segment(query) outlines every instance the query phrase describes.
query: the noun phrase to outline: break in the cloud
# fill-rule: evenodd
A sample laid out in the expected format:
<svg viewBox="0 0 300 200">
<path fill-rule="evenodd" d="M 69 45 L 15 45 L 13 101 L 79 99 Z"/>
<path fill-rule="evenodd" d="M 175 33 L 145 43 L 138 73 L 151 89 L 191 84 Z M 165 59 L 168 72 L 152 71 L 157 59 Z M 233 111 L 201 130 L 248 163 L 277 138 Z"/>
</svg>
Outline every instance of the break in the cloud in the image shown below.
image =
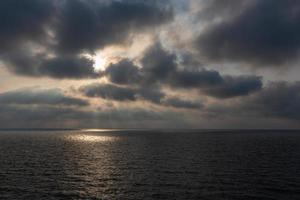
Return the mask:
<svg viewBox="0 0 300 200">
<path fill-rule="evenodd" d="M 0 110 L 0 126 L 14 126 L 13 121 L 18 120 L 18 127 L 114 127 L 204 127 L 208 128 L 237 127 L 244 125 L 255 126 L 269 120 L 268 128 L 281 125 L 287 127 L 299 127 L 299 82 L 293 82 L 286 73 L 298 73 L 300 42 L 299 38 L 300 4 L 297 0 L 229 0 L 169 0 L 165 1 L 151 0 L 10 0 L 1 0 L 0 5 L 0 61 L 1 73 Z M 59 89 L 45 89 L 27 88 L 10 91 L 8 86 L 23 75 L 24 87 L 38 85 L 42 88 L 61 88 Z M 283 75 L 285 82 L 274 76 L 275 72 Z M 248 66 L 251 71 L 244 71 Z"/>
</svg>

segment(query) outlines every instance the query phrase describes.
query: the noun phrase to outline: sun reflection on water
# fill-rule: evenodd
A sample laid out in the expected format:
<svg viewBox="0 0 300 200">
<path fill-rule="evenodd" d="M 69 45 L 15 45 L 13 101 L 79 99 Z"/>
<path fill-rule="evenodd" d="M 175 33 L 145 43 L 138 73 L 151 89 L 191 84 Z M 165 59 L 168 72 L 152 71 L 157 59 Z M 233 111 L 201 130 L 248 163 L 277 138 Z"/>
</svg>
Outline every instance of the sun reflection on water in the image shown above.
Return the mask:
<svg viewBox="0 0 300 200">
<path fill-rule="evenodd" d="M 68 136 L 68 139 L 73 141 L 84 142 L 109 142 L 117 140 L 117 137 L 112 136 L 96 135 L 79 134 L 75 135 L 72 135 Z"/>
<path fill-rule="evenodd" d="M 89 132 L 109 132 L 118 131 L 118 129 L 83 129 L 80 131 Z"/>
</svg>

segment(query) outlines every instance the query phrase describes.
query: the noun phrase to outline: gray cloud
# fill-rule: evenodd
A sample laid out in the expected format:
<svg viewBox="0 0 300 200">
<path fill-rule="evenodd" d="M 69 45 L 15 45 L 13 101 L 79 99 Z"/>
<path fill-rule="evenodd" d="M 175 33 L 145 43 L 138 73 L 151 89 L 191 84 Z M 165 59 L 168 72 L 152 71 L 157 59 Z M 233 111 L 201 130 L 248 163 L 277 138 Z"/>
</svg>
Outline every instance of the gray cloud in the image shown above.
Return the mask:
<svg viewBox="0 0 300 200">
<path fill-rule="evenodd" d="M 209 8 L 213 10 L 230 11 L 225 14 L 217 11 L 219 19 L 221 16 L 224 20 L 218 23 L 211 23 L 198 38 L 196 42 L 196 46 L 200 51 L 200 55 L 205 57 L 211 61 L 226 61 L 250 63 L 253 67 L 266 66 L 279 66 L 297 60 L 300 47 L 300 40 L 298 36 L 300 32 L 299 26 L 300 16 L 300 2 L 292 0 L 285 1 L 279 0 L 248 0 L 243 3 L 230 3 L 223 1 L 212 1 Z M 233 11 L 232 7 L 236 10 Z"/>
<path fill-rule="evenodd" d="M 0 5 L 0 44 L 1 42 L 0 50 L 0 54 L 10 49 L 17 48 L 21 43 L 29 41 L 29 40 L 43 43 L 43 40 L 47 37 L 46 30 L 46 26 L 51 20 L 51 18 L 55 10 L 53 3 L 56 0 L 42 0 L 44 1 L 36 0 L 29 0 L 25 1 L 13 0 L 1 0 Z"/>
<path fill-rule="evenodd" d="M 150 30 L 155 27 L 168 22 L 173 19 L 173 12 L 169 3 L 161 3 L 157 1 L 145 2 L 147 1 L 129 1 L 125 0 L 119 1 L 115 0 L 107 1 L 69 0 L 58 1 L 56 0 L 44 0 L 46 1 L 34 0 L 21 1 L 15 0 L 4 0 L 0 2 L 0 59 L 9 70 L 20 75 L 33 76 L 48 76 L 54 78 L 67 78 L 72 79 L 95 78 L 96 74 L 93 72 L 92 63 L 89 59 L 80 57 L 81 53 L 91 53 L 108 45 L 123 44 L 127 42 L 133 35 Z"/>
<path fill-rule="evenodd" d="M 124 109 L 114 110 L 98 110 L 94 111 L 84 110 L 80 110 L 68 107 L 64 107 L 60 108 L 56 107 L 50 107 L 45 105 L 33 106 L 19 107 L 7 105 L 4 106 L 0 104 L 0 127 L 3 128 L 99 128 L 103 127 L 108 128 L 112 127 L 115 128 L 149 127 L 153 125 L 168 123 L 171 124 L 174 119 L 174 116 L 171 120 L 169 113 L 161 113 L 140 109 L 132 109 L 128 110 Z"/>
<path fill-rule="evenodd" d="M 89 105 L 88 101 L 81 99 L 65 95 L 61 90 L 57 89 L 53 89 L 43 90 L 30 88 L 26 88 L 24 89 L 20 89 L 13 91 L 11 91 L 0 94 L 0 104 L 3 105 L 39 105 L 60 106 L 85 106 Z"/>
<path fill-rule="evenodd" d="M 229 20 L 229 19 L 238 15 L 243 12 L 247 9 L 249 5 L 250 5 L 257 0 L 246 0 L 242 1 L 238 0 L 229 0 L 231 1 L 225 0 L 202 0 L 200 5 L 202 9 L 197 13 L 197 19 L 213 22 L 214 21 L 221 16 L 223 21 L 225 20 Z"/>
<path fill-rule="evenodd" d="M 113 83 L 120 84 L 135 84 L 141 82 L 142 76 L 140 73 L 140 69 L 129 60 L 125 59 L 115 64 L 111 64 L 105 71 L 104 73 Z"/>
<path fill-rule="evenodd" d="M 228 104 L 213 104 L 207 107 L 206 112 L 213 115 L 215 117 L 219 117 L 221 116 L 225 119 L 229 117 L 237 117 L 242 120 L 248 117 L 255 121 L 261 119 L 265 118 L 282 120 L 283 119 L 298 122 L 300 118 L 299 110 L 300 108 L 300 82 L 295 82 L 291 83 L 285 82 L 271 82 L 265 87 L 260 91 L 248 97 L 241 98 Z"/>
<path fill-rule="evenodd" d="M 231 63 L 255 67 L 273 67 L 288 66 L 299 59 L 300 41 L 299 37 L 300 3 L 295 0 L 204 0 L 198 1 L 200 11 L 193 16 L 187 1 L 126 0 L 0 0 L 0 63 L 12 73 L 33 77 L 48 77 L 58 79 L 94 79 L 102 77 L 107 78 L 108 84 L 93 84 L 80 87 L 79 92 L 84 98 L 71 96 L 58 89 L 47 90 L 30 88 L 0 93 L 0 126 L 39 127 L 95 127 L 100 126 L 133 127 L 138 123 L 150 127 L 154 124 L 168 122 L 173 126 L 189 120 L 196 126 L 209 124 L 214 127 L 216 120 L 229 127 L 236 118 L 240 128 L 251 120 L 252 128 L 261 119 L 267 119 L 272 124 L 285 124 L 286 121 L 299 127 L 300 93 L 300 83 L 274 82 L 263 86 L 262 77 L 256 75 L 234 75 L 224 74 L 212 68 L 212 64 L 222 63 L 226 67 Z M 127 58 L 109 65 L 104 71 L 95 72 L 93 68 L 94 62 L 88 57 L 84 57 L 111 45 L 130 45 L 139 33 L 150 34 L 157 33 L 152 45 L 131 60 Z M 114 109 L 114 104 L 109 108 L 97 108 L 89 103 L 88 98 L 103 99 L 119 102 L 131 102 L 130 109 L 124 110 Z M 150 104 L 152 111 L 132 107 Z M 193 41 L 194 51 L 189 42 L 195 31 L 197 34 Z M 172 31 L 190 27 L 186 30 L 173 35 Z M 203 97 L 209 97 L 205 104 L 197 99 Z M 162 27 L 176 18 L 176 23 Z M 272 74 L 265 74 L 269 77 L 274 78 Z M 171 110 L 170 114 L 163 110 Z M 5 79 L 11 78 L 5 74 Z M 194 23 L 195 27 L 189 26 Z M 268 73 L 264 71 L 253 71 Z"/>
<path fill-rule="evenodd" d="M 83 87 L 80 89 L 86 96 L 91 97 L 100 97 L 104 99 L 114 100 L 119 101 L 132 101 L 136 100 L 136 91 L 133 89 L 122 87 L 117 86 L 109 84 L 92 84 Z"/>
<path fill-rule="evenodd" d="M 93 60 L 80 56 L 71 56 L 63 55 L 50 58 L 43 54 L 37 54 L 35 55 L 30 52 L 17 51 L 9 54 L 10 55 L 3 56 L 3 60 L 5 60 L 7 65 L 11 71 L 17 74 L 29 76 L 46 76 L 58 79 L 75 79 L 94 78 L 99 77 L 99 73 L 95 73 L 93 66 L 94 63 Z"/>
<path fill-rule="evenodd" d="M 178 57 L 172 53 L 163 48 L 161 44 L 156 43 L 145 51 L 144 55 L 141 59 L 142 68 L 141 69 L 128 60 L 123 60 L 116 64 L 109 66 L 106 70 L 106 74 L 110 81 L 116 84 L 133 85 L 140 85 L 147 88 L 157 85 L 166 85 L 176 89 L 180 88 L 183 89 L 196 89 L 210 96 L 217 98 L 230 98 L 247 95 L 259 91 L 262 87 L 262 78 L 257 76 L 222 76 L 218 71 L 201 68 L 195 69 L 190 69 L 186 67 L 182 67 L 177 61 Z"/>
<path fill-rule="evenodd" d="M 159 87 L 142 87 L 137 89 L 137 93 L 138 97 L 156 104 L 161 104 L 162 99 L 165 98 L 166 94 L 165 94 L 161 91 Z"/>
<path fill-rule="evenodd" d="M 300 114 L 299 112 L 300 108 L 300 82 L 289 83 L 285 82 L 273 82 L 268 85 L 265 89 L 252 98 L 247 99 L 244 103 L 242 103 L 243 107 L 250 109 L 248 110 L 254 109 L 258 112 L 265 116 L 280 117 L 289 119 L 300 120 Z"/>
<path fill-rule="evenodd" d="M 262 88 L 262 82 L 261 77 L 255 76 L 240 76 L 234 77 L 230 76 L 226 76 L 225 75 L 223 84 L 220 84 L 214 87 L 208 89 L 204 89 L 203 92 L 208 95 L 218 98 L 230 98 L 238 96 L 245 96 L 250 94 L 254 92 L 260 91 Z"/>
<path fill-rule="evenodd" d="M 80 90 L 85 96 L 90 97 L 98 97 L 109 100 L 122 101 L 142 101 L 142 100 L 150 102 L 157 105 L 166 106 L 177 108 L 194 109 L 198 109 L 203 107 L 202 103 L 193 102 L 188 100 L 184 100 L 176 97 L 168 98 L 167 95 L 160 91 L 160 88 L 155 88 L 151 87 L 147 88 L 141 88 L 121 87 L 116 85 L 108 84 L 92 84 L 81 87 Z"/>
<path fill-rule="evenodd" d="M 144 80 L 148 81 L 153 84 L 153 81 L 159 81 L 167 79 L 171 73 L 175 71 L 177 66 L 176 61 L 176 55 L 172 53 L 165 50 L 160 43 L 156 43 L 148 48 L 144 53 L 143 57 L 141 60 L 141 62 L 143 66 L 143 72 L 145 75 Z"/>
<path fill-rule="evenodd" d="M 64 50 L 71 51 L 77 51 L 86 50 L 91 51 L 109 44 L 119 44 L 125 41 L 132 32 L 138 32 L 148 27 L 151 27 L 162 24 L 172 19 L 173 13 L 168 3 L 160 3 L 157 1 L 129 1 L 125 0 L 121 1 L 112 1 L 108 3 L 99 3 L 95 1 L 66 0 L 63 6 L 62 13 L 60 17 L 60 23 L 58 29 L 57 39 L 59 42 L 59 47 Z"/>
<path fill-rule="evenodd" d="M 2 128 L 17 127 L 73 127 L 122 127 L 123 124 L 127 127 L 157 127 L 159 122 L 164 123 L 165 127 L 170 127 L 169 121 L 173 125 L 176 123 L 183 125 L 181 120 L 185 120 L 184 124 L 190 120 L 193 127 L 197 127 L 196 122 L 203 121 L 208 122 L 221 120 L 227 127 L 232 127 L 236 123 L 241 123 L 249 127 L 256 128 L 257 123 L 264 127 L 260 122 L 264 122 L 268 118 L 268 127 L 275 127 L 280 122 L 281 125 L 293 125 L 293 127 L 299 127 L 298 122 L 300 118 L 299 113 L 300 105 L 299 100 L 300 83 L 274 82 L 269 85 L 259 92 L 248 97 L 241 98 L 228 104 L 223 104 L 220 102 L 219 106 L 210 105 L 205 107 L 199 102 L 188 102 L 185 100 L 174 98 L 164 98 L 161 103 L 164 106 L 170 106 L 178 108 L 184 108 L 197 109 L 199 114 L 196 119 L 186 117 L 180 118 L 178 114 L 137 109 L 119 110 L 121 109 L 103 110 L 84 110 L 76 108 L 82 104 L 68 100 L 59 100 L 55 97 L 52 101 L 49 94 L 58 93 L 49 91 L 39 92 L 35 92 L 33 96 L 27 92 L 22 93 L 31 97 L 23 97 L 20 92 L 14 92 L 1 95 L 0 102 L 0 122 Z M 58 106 L 55 104 L 66 105 L 75 105 L 73 106 Z M 207 123 L 208 127 L 212 127 L 214 125 Z M 34 95 L 39 93 L 39 98 Z M 14 106 L 17 104 L 26 106 Z M 289 122 L 283 121 L 283 119 Z"/>
<path fill-rule="evenodd" d="M 174 98 L 169 98 L 164 101 L 163 102 L 164 105 L 169 106 L 175 107 L 178 108 L 195 109 L 201 109 L 205 106 L 203 104 L 199 102 L 195 102 L 191 101 L 183 100 L 182 99 L 173 97 Z"/>
<path fill-rule="evenodd" d="M 55 78 L 62 78 L 60 79 L 67 78 L 77 79 L 88 78 L 95 78 L 99 75 L 94 71 L 93 66 L 94 62 L 91 60 L 87 58 L 81 57 L 56 57 L 58 58 L 49 59 L 45 60 L 41 65 L 38 70 L 39 70 L 39 74 L 49 76 Z"/>
<path fill-rule="evenodd" d="M 179 70 L 174 72 L 169 80 L 168 80 L 170 84 L 174 87 L 185 88 L 203 88 L 217 86 L 222 85 L 224 82 L 223 78 L 219 73 L 218 71 L 212 70 L 201 69 L 193 70 L 183 69 L 185 70 Z"/>
</svg>

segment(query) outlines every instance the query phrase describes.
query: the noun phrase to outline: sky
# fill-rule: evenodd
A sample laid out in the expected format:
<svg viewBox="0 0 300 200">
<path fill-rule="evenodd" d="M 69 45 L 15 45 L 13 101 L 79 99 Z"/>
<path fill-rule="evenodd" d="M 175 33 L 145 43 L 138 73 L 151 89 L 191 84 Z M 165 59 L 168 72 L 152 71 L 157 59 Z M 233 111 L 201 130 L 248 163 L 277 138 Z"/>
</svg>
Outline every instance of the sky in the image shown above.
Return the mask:
<svg viewBox="0 0 300 200">
<path fill-rule="evenodd" d="M 280 128 L 284 129 L 300 128 L 300 70 L 299 66 L 300 34 L 300 2 L 296 0 L 202 0 L 91 0 L 0 0 L 0 128 L 194 128 L 213 129 L 218 128 L 241 129 Z"/>
</svg>

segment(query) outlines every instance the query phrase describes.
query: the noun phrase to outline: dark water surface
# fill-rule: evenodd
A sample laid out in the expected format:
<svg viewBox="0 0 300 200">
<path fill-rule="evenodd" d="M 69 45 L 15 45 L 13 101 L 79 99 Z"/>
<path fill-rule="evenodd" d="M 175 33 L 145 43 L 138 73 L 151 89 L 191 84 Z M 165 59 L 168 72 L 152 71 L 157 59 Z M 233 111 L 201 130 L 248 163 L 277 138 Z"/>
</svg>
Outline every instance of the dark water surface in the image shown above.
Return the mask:
<svg viewBox="0 0 300 200">
<path fill-rule="evenodd" d="M 111 132 L 63 131 L 0 131 L 0 199 L 231 199 L 279 199 L 296 200 L 300 199 L 300 131 L 141 131 L 135 131 L 123 130 Z"/>
</svg>

